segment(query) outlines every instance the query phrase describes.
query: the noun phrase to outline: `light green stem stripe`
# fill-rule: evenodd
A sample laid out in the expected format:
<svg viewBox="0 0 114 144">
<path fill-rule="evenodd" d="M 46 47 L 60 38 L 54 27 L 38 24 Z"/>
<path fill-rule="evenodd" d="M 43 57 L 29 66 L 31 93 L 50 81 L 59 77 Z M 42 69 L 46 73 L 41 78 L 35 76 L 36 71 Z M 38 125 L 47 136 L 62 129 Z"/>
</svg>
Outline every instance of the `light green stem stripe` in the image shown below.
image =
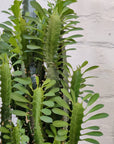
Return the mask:
<svg viewBox="0 0 114 144">
<path fill-rule="evenodd" d="M 35 144 L 43 144 L 44 140 L 43 139 L 42 131 L 41 130 L 40 119 L 40 115 L 42 106 L 43 92 L 42 88 L 37 88 L 34 90 L 33 101 L 33 106 L 32 113 L 34 121 L 34 136 Z"/>
<path fill-rule="evenodd" d="M 10 108 L 10 104 L 11 88 L 11 76 L 9 64 L 8 59 L 6 54 L 4 54 L 3 56 L 2 54 L 3 60 L 3 62 L 0 68 L 1 80 L 1 95 L 2 101 L 1 116 L 1 125 L 4 126 L 5 126 L 10 123 L 11 117 Z M 2 143 L 6 143 L 10 141 L 6 139 L 3 139 L 3 133 L 2 135 Z"/>
<path fill-rule="evenodd" d="M 82 105 L 83 104 L 77 103 L 76 102 L 73 106 L 72 114 L 71 121 L 70 131 L 69 144 L 78 144 L 79 138 L 80 137 L 81 125 L 83 121 L 82 121 L 84 116 L 83 111 L 84 113 L 84 109 Z"/>
</svg>

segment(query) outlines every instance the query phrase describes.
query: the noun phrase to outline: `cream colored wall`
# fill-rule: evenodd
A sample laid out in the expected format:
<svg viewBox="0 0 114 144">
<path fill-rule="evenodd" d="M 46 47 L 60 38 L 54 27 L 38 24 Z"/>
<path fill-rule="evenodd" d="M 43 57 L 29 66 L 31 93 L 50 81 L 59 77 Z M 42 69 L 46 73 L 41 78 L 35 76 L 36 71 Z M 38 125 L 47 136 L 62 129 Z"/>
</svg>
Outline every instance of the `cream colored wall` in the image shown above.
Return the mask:
<svg viewBox="0 0 114 144">
<path fill-rule="evenodd" d="M 95 83 L 95 86 L 94 91 L 99 92 L 101 97 L 99 101 L 100 104 L 100 102 L 105 104 L 105 108 L 103 110 L 104 112 L 108 112 L 110 116 L 106 119 L 100 120 L 98 120 L 97 124 L 100 125 L 104 133 L 103 137 L 99 138 L 100 144 L 114 144 L 114 1 L 112 0 L 77 0 L 79 1 L 75 4 L 71 5 L 71 6 L 77 13 L 80 17 L 79 19 L 80 23 L 78 26 L 80 26 L 85 29 L 81 33 L 85 36 L 82 38 L 78 39 L 78 43 L 73 46 L 77 48 L 77 50 L 69 53 L 73 56 L 67 60 L 72 63 L 72 65 L 75 70 L 76 66 L 76 65 L 81 64 L 84 60 L 88 60 L 89 62 L 89 66 L 94 65 L 100 65 L 99 69 L 95 70 L 96 71 L 89 73 L 95 75 L 99 77 L 88 82 L 90 82 Z M 13 1 L 14 0 L 0 0 L 0 22 L 7 20 L 7 16 L 5 14 L 1 14 L 1 10 L 7 10 L 7 9 Z M 46 1 L 46 0 L 41 1 L 42 0 L 40 0 L 44 7 L 45 7 Z M 85 142 L 84 142 L 80 142 L 80 144 L 89 144 Z M 96 120 L 91 123 L 96 124 Z"/>
<path fill-rule="evenodd" d="M 72 64 L 74 68 L 75 68 L 77 64 L 81 64 L 84 60 L 88 60 L 90 65 L 99 65 L 100 67 L 96 70 L 91 73 L 99 77 L 90 81 L 91 82 L 95 84 L 95 91 L 100 93 L 100 99 L 98 103 L 102 102 L 105 106 L 103 110 L 111 115 L 106 119 L 100 120 L 98 120 L 97 124 L 99 124 L 104 133 L 103 137 L 99 138 L 100 143 L 103 144 L 114 144 L 114 1 L 112 0 L 78 0 L 78 2 L 77 3 L 72 5 L 71 7 L 76 11 L 80 18 L 79 17 L 80 24 L 78 25 L 85 29 L 81 32 L 84 36 L 84 37 L 78 40 L 78 45 L 77 43 L 75 47 L 78 49 L 74 52 L 71 52 L 72 58 L 69 58 L 69 60 Z M 81 144 L 85 144 L 87 143 L 81 142 Z M 92 123 L 96 123 L 94 120 Z"/>
</svg>

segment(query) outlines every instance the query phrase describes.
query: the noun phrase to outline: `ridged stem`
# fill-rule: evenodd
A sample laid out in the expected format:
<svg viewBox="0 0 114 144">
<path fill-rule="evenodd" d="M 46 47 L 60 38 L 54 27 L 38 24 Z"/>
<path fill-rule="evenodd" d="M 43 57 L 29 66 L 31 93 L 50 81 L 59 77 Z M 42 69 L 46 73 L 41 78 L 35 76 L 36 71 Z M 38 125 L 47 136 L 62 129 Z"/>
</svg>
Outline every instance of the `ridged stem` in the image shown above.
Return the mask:
<svg viewBox="0 0 114 144">
<path fill-rule="evenodd" d="M 33 105 L 32 114 L 34 121 L 34 138 L 35 144 L 43 144 L 43 137 L 41 129 L 41 125 L 40 116 L 42 106 L 43 92 L 42 88 L 37 88 L 34 90 L 33 101 Z"/>
<path fill-rule="evenodd" d="M 69 144 L 78 144 L 78 142 L 80 138 L 81 125 L 83 121 L 83 115 L 84 117 L 83 111 L 84 113 L 84 109 L 82 105 L 83 104 L 78 103 L 74 103 L 73 106 L 72 115 L 71 119 L 70 132 L 69 140 Z"/>
<path fill-rule="evenodd" d="M 44 56 L 45 54 L 45 60 L 47 64 L 47 77 L 51 79 L 57 80 L 58 74 L 56 68 L 57 59 L 58 51 L 60 37 L 61 27 L 61 22 L 60 17 L 57 13 L 56 10 L 50 17 L 48 23 L 47 34 L 47 38 L 46 42 L 45 51 Z"/>
<path fill-rule="evenodd" d="M 11 75 L 9 65 L 7 58 L 7 56 L 4 56 L 4 60 L 5 59 L 1 67 L 0 66 L 1 81 L 1 95 L 2 101 L 1 116 L 1 124 L 3 127 L 10 123 L 11 118 L 10 107 L 10 103 L 11 87 Z M 4 143 L 4 144 L 8 142 L 8 140 L 4 139 L 3 138 L 3 134 L 2 137 L 2 143 Z"/>
</svg>

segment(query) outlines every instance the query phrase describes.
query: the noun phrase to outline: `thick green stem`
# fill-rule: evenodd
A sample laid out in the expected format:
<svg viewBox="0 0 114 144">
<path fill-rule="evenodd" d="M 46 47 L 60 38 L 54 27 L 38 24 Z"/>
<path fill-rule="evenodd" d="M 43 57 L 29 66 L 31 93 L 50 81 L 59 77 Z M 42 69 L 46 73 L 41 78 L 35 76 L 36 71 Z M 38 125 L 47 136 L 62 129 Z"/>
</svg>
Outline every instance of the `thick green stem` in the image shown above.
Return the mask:
<svg viewBox="0 0 114 144">
<path fill-rule="evenodd" d="M 47 77 L 51 79 L 52 80 L 56 80 L 57 82 L 59 78 L 58 75 L 57 71 L 53 63 L 52 65 L 51 62 L 48 66 L 47 71 Z"/>
<path fill-rule="evenodd" d="M 61 22 L 60 17 L 56 11 L 51 15 L 51 16 L 48 23 L 47 36 L 45 51 L 44 56 L 45 54 L 45 58 L 47 65 L 47 77 L 51 79 L 57 80 L 58 78 L 58 74 L 56 68 L 57 59 L 58 53 L 59 42 L 60 38 L 61 26 Z"/>
<path fill-rule="evenodd" d="M 82 105 L 83 104 L 78 103 L 74 103 L 73 106 L 72 115 L 71 120 L 70 131 L 69 144 L 78 144 L 78 142 L 80 138 L 81 125 L 83 121 L 84 113 L 83 115 L 84 109 Z"/>
<path fill-rule="evenodd" d="M 1 80 L 1 95 L 2 101 L 1 116 L 1 124 L 2 126 L 6 126 L 8 123 L 9 125 L 9 123 L 11 119 L 10 107 L 10 103 L 11 87 L 11 75 L 8 61 L 7 56 L 8 55 L 4 55 L 3 57 L 4 59 L 3 63 L 0 68 Z M 2 141 L 4 144 L 9 141 L 4 139 L 3 138 L 2 136 L 2 140 L 3 139 Z"/>
<path fill-rule="evenodd" d="M 33 101 L 33 105 L 32 114 L 34 121 L 34 138 L 35 144 L 43 144 L 43 137 L 41 129 L 41 124 L 40 117 L 42 105 L 43 93 L 43 92 L 42 88 L 37 88 L 34 90 Z"/>
</svg>

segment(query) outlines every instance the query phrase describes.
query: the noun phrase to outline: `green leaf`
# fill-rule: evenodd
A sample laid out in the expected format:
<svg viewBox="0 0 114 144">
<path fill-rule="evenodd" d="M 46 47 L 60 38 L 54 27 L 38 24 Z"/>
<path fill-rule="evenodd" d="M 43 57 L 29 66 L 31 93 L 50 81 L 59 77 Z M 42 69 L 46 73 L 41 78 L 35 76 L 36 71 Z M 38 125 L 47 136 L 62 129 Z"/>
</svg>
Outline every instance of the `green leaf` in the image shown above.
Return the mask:
<svg viewBox="0 0 114 144">
<path fill-rule="evenodd" d="M 15 0 L 14 2 L 14 6 L 13 4 L 10 9 L 14 15 L 17 19 L 16 20 L 18 19 L 20 15 L 20 10 L 21 12 L 20 8 L 20 4 L 21 6 L 22 1 Z"/>
<path fill-rule="evenodd" d="M 16 78 L 13 80 L 21 84 L 25 85 L 29 85 L 31 83 L 31 79 L 29 78 Z"/>
<path fill-rule="evenodd" d="M 18 60 L 12 65 L 14 66 L 18 64 L 21 64 L 22 62 L 22 60 Z"/>
<path fill-rule="evenodd" d="M 49 107 L 53 107 L 54 106 L 54 102 L 52 101 L 47 100 L 49 101 L 44 101 L 43 104 Z"/>
<path fill-rule="evenodd" d="M 39 19 L 43 19 L 43 18 L 45 15 L 45 13 L 43 9 L 38 2 L 34 1 L 31 1 L 31 4 L 33 8 L 36 8 L 34 9 L 38 12 L 38 16 L 41 18 Z"/>
<path fill-rule="evenodd" d="M 39 46 L 35 45 L 27 45 L 27 48 L 30 49 L 34 50 L 39 49 L 43 49 Z"/>
<path fill-rule="evenodd" d="M 23 38 L 30 40 L 38 40 L 43 41 L 38 37 L 30 35 L 23 35 Z"/>
<path fill-rule="evenodd" d="M 7 123 L 6 128 L 11 129 L 12 127 L 13 126 L 8 124 Z"/>
<path fill-rule="evenodd" d="M 90 93 L 94 93 L 94 91 L 92 90 L 83 90 L 83 92 Z"/>
<path fill-rule="evenodd" d="M 10 15 L 12 14 L 7 11 L 3 10 L 2 13 L 8 14 Z"/>
<path fill-rule="evenodd" d="M 65 38 L 65 40 L 70 39 L 82 37 L 84 36 L 80 34 L 76 34 L 78 35 L 74 35 L 67 37 L 69 38 Z"/>
<path fill-rule="evenodd" d="M 85 67 L 88 63 L 88 61 L 84 61 L 81 66 L 81 68 Z"/>
<path fill-rule="evenodd" d="M 98 131 L 92 131 L 84 134 L 83 135 L 96 136 L 102 136 L 104 134 L 102 132 Z"/>
<path fill-rule="evenodd" d="M 55 93 L 59 91 L 59 88 L 53 88 L 53 89 L 49 91 L 49 92 L 44 95 L 45 96 L 55 96 Z"/>
<path fill-rule="evenodd" d="M 37 86 L 39 86 L 39 77 L 37 76 L 35 76 Z"/>
<path fill-rule="evenodd" d="M 27 113 L 20 110 L 12 110 L 11 113 L 17 116 L 27 116 Z"/>
<path fill-rule="evenodd" d="M 45 108 L 41 110 L 43 114 L 47 115 L 51 115 L 51 110 L 50 110 L 46 108 Z"/>
<path fill-rule="evenodd" d="M 16 70 L 18 71 L 14 71 L 12 74 L 15 76 L 21 76 L 22 75 L 22 71 Z"/>
<path fill-rule="evenodd" d="M 23 108 L 28 109 L 30 108 L 27 106 L 28 105 L 22 102 L 16 102 L 16 106 L 17 105 Z"/>
<path fill-rule="evenodd" d="M 53 133 L 49 130 L 47 128 L 46 130 L 47 135 L 48 133 L 48 137 L 54 137 Z"/>
<path fill-rule="evenodd" d="M 47 96 L 52 97 L 50 96 L 55 96 L 55 93 L 50 91 L 43 96 Z"/>
<path fill-rule="evenodd" d="M 3 24 L 0 24 L 0 27 L 4 29 L 5 30 L 12 32 L 12 29 Z"/>
<path fill-rule="evenodd" d="M 11 94 L 11 99 L 12 99 L 19 102 L 28 102 L 29 104 L 29 102 L 25 97 L 18 93 L 15 92 Z"/>
<path fill-rule="evenodd" d="M 8 52 L 11 48 L 9 44 L 3 41 L 0 41 L 0 50 L 1 54 L 3 52 Z"/>
<path fill-rule="evenodd" d="M 65 8 L 63 12 L 62 10 L 62 18 L 64 19 L 67 15 L 74 14 L 74 11 L 71 9 L 67 7 L 66 6 L 66 10 Z"/>
<path fill-rule="evenodd" d="M 88 102 L 88 105 L 86 106 L 90 106 L 99 98 L 99 94 L 97 93 L 93 95 Z"/>
<path fill-rule="evenodd" d="M 38 25 L 39 22 L 37 18 L 36 17 L 24 16 L 25 19 L 30 21 L 33 22 L 37 23 Z M 35 27 L 28 25 L 30 26 L 25 26 L 30 29 L 34 28 L 37 29 Z"/>
<path fill-rule="evenodd" d="M 0 127 L 0 132 L 5 133 L 10 133 L 9 130 L 4 127 Z"/>
<path fill-rule="evenodd" d="M 55 97 L 54 100 L 56 103 L 65 108 L 69 110 L 70 110 L 69 105 L 60 97 Z"/>
<path fill-rule="evenodd" d="M 50 83 L 51 80 L 47 78 L 43 83 L 42 86 L 45 87 L 46 87 L 47 84 Z"/>
<path fill-rule="evenodd" d="M 48 123 L 52 123 L 53 121 L 51 117 L 45 116 L 41 116 L 40 119 L 45 122 Z"/>
<path fill-rule="evenodd" d="M 101 128 L 97 126 L 91 126 L 89 127 L 83 128 L 86 129 L 95 130 L 99 130 Z"/>
<path fill-rule="evenodd" d="M 72 101 L 72 98 L 68 91 L 69 90 L 64 89 L 61 89 L 62 93 L 71 101 Z"/>
<path fill-rule="evenodd" d="M 30 95 L 29 91 L 23 86 L 19 84 L 15 84 L 13 87 L 17 88 L 18 90 L 26 94 Z"/>
<path fill-rule="evenodd" d="M 57 120 L 53 122 L 53 125 L 56 127 L 64 127 L 68 126 L 68 123 L 64 121 L 60 120 Z"/>
<path fill-rule="evenodd" d="M 29 143 L 29 137 L 26 135 L 22 135 L 20 139 L 21 139 L 21 144 L 25 144 Z"/>
<path fill-rule="evenodd" d="M 50 88 L 56 84 L 56 81 L 55 80 L 51 80 L 46 86 L 45 90 L 46 90 Z"/>
<path fill-rule="evenodd" d="M 5 139 L 9 139 L 11 138 L 7 135 L 3 135 L 3 138 Z"/>
<path fill-rule="evenodd" d="M 51 123 L 50 128 L 54 135 L 56 135 L 57 131 L 56 133 L 56 129 Z"/>
<path fill-rule="evenodd" d="M 58 108 L 54 108 L 52 109 L 53 113 L 60 115 L 69 117 L 69 115 L 64 111 Z"/>
<path fill-rule="evenodd" d="M 87 121 L 89 120 L 93 120 L 105 118 L 109 116 L 107 113 L 100 113 L 95 115 L 90 117 Z"/>
<path fill-rule="evenodd" d="M 95 144 L 101 144 L 96 140 L 91 138 L 87 138 L 82 140 Z"/>
<path fill-rule="evenodd" d="M 94 70 L 95 69 L 99 67 L 100 66 L 93 66 L 91 67 L 90 67 L 84 71 L 84 73 L 88 71 Z"/>
<path fill-rule="evenodd" d="M 103 104 L 99 104 L 95 106 L 90 110 L 89 111 L 87 114 L 91 113 L 104 107 L 104 105 Z"/>
<path fill-rule="evenodd" d="M 52 88 L 49 92 L 57 93 L 60 89 L 58 88 Z"/>
<path fill-rule="evenodd" d="M 67 135 L 62 135 L 64 136 L 56 136 L 55 139 L 57 141 L 65 141 L 67 139 Z"/>
<path fill-rule="evenodd" d="M 11 26 L 13 26 L 13 24 L 9 21 L 5 21 L 4 24 Z"/>
<path fill-rule="evenodd" d="M 69 130 L 64 129 L 60 129 L 59 131 L 58 129 L 58 135 L 62 136 L 67 135 L 68 131 Z"/>
<path fill-rule="evenodd" d="M 83 99 L 83 101 L 87 100 L 88 98 L 92 97 L 92 96 L 91 92 L 90 94 L 87 94 Z"/>
</svg>

